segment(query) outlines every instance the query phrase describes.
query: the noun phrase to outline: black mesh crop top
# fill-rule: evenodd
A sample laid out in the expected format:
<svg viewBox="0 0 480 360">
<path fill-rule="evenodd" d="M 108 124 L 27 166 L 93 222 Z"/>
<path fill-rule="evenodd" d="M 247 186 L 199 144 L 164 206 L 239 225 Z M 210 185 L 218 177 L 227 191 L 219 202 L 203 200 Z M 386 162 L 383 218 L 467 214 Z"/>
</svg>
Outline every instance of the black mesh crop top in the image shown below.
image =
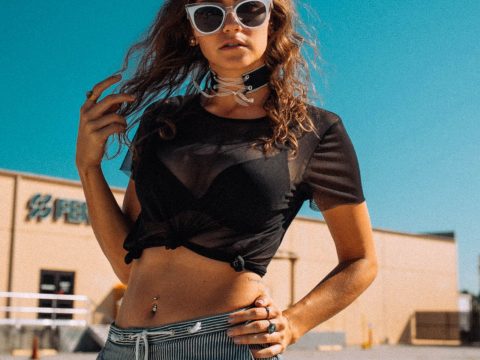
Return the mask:
<svg viewBox="0 0 480 360">
<path fill-rule="evenodd" d="M 146 109 L 141 117 L 134 139 L 146 138 L 141 156 L 133 158 L 129 150 L 120 168 L 135 181 L 136 191 L 142 210 L 122 245 L 128 252 L 125 258 L 127 264 L 141 256 L 143 249 L 162 245 L 169 249 L 184 246 L 201 255 L 229 263 L 235 271 L 249 270 L 264 277 L 268 265 L 280 245 L 286 230 L 306 199 L 312 209 L 323 211 L 341 204 L 363 202 L 364 198 L 356 153 L 340 117 L 335 114 L 312 105 L 307 105 L 319 136 L 312 132 L 305 133 L 298 139 L 299 145 L 297 157 L 289 160 L 287 148 L 277 147 L 274 153 L 264 155 L 260 148 L 249 147 L 259 137 L 271 134 L 268 117 L 253 119 L 235 119 L 220 117 L 208 112 L 200 103 L 200 94 L 172 97 L 160 107 L 154 103 Z M 176 136 L 169 140 L 160 139 L 157 119 L 163 114 L 172 114 L 176 128 Z"/>
</svg>

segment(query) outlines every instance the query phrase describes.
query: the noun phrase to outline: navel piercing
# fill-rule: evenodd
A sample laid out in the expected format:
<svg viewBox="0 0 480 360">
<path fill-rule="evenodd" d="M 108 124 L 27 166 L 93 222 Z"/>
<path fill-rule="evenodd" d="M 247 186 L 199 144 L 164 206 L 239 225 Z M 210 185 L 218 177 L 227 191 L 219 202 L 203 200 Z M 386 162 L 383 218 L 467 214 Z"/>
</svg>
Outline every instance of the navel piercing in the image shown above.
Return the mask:
<svg viewBox="0 0 480 360">
<path fill-rule="evenodd" d="M 154 315 L 157 311 L 158 306 L 157 303 L 154 303 L 152 306 L 151 312 L 153 316 Z M 157 296 L 156 296 L 151 299 L 155 301 L 156 301 L 160 298 Z"/>
</svg>

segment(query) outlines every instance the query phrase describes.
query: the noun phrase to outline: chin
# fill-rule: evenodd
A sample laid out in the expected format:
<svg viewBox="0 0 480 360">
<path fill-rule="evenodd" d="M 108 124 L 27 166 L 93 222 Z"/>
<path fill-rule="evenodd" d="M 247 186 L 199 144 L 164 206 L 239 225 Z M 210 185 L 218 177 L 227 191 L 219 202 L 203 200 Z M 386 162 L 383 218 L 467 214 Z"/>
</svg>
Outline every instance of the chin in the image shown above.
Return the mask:
<svg viewBox="0 0 480 360">
<path fill-rule="evenodd" d="M 218 61 L 218 60 L 213 62 L 216 66 L 225 69 L 233 69 L 231 70 L 237 69 L 240 67 L 245 68 L 251 66 L 256 63 L 260 64 L 263 63 L 261 59 L 253 59 L 245 57 L 233 56 L 225 58 L 225 61 Z"/>
</svg>

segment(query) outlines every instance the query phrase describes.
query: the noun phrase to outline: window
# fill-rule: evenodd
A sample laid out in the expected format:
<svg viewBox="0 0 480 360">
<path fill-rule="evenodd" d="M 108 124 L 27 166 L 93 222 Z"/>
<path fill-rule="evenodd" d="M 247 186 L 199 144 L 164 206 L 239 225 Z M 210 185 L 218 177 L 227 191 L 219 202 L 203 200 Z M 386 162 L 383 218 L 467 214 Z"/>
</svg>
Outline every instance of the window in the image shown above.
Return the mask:
<svg viewBox="0 0 480 360">
<path fill-rule="evenodd" d="M 45 294 L 61 294 L 70 295 L 74 294 L 74 280 L 75 272 L 67 272 L 48 270 L 41 270 L 40 277 L 40 288 L 39 292 Z M 73 308 L 73 300 L 44 299 L 39 299 L 39 307 L 54 308 L 62 308 L 64 309 Z M 39 313 L 38 316 L 39 319 L 72 319 L 73 314 Z"/>
</svg>

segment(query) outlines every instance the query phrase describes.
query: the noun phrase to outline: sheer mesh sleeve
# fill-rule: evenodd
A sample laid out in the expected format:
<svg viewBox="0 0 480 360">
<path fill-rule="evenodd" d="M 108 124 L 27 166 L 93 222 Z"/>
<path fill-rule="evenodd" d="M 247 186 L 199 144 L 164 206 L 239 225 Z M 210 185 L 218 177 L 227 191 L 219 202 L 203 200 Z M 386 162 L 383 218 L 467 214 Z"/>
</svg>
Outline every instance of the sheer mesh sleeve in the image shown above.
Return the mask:
<svg viewBox="0 0 480 360">
<path fill-rule="evenodd" d="M 131 147 L 132 147 L 139 141 L 143 141 L 145 137 L 151 129 L 146 125 L 150 124 L 151 116 L 148 116 L 151 114 L 155 104 L 152 104 L 145 109 L 139 121 L 139 124 L 132 140 Z M 133 153 L 131 149 L 128 150 L 119 169 L 129 177 L 130 177 L 135 181 L 136 171 L 135 165 L 137 163 L 133 157 Z"/>
<path fill-rule="evenodd" d="M 309 201 L 310 208 L 317 211 L 324 211 L 338 205 L 350 203 L 360 203 L 365 200 L 362 187 L 359 165 L 354 147 L 341 119 L 340 118 L 330 126 L 316 147 L 310 159 L 304 174 L 304 181 L 307 186 L 307 197 Z"/>
<path fill-rule="evenodd" d="M 134 175 L 132 171 L 133 169 L 133 163 L 132 152 L 129 148 L 126 154 L 120 167 L 120 170 L 129 177 L 130 177 L 133 179 L 134 179 Z"/>
</svg>

